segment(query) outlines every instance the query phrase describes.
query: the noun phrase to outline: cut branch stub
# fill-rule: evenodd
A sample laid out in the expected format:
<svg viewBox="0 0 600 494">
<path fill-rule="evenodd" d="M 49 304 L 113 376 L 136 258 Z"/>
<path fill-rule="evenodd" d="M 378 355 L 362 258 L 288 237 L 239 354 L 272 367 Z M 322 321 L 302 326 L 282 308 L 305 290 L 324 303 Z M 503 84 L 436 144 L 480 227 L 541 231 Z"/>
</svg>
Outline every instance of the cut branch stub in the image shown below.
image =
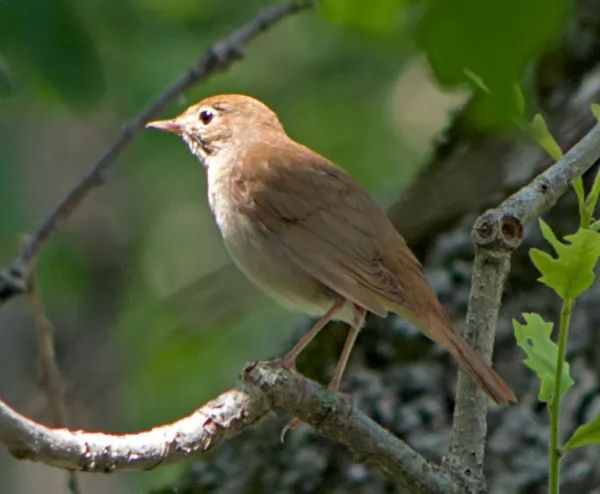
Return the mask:
<svg viewBox="0 0 600 494">
<path fill-rule="evenodd" d="M 471 237 L 473 242 L 476 246 L 495 249 L 514 250 L 519 246 L 523 238 L 523 225 L 521 220 L 515 216 L 510 214 L 506 214 L 496 208 L 495 210 L 489 210 L 478 218 L 472 230 Z"/>
</svg>

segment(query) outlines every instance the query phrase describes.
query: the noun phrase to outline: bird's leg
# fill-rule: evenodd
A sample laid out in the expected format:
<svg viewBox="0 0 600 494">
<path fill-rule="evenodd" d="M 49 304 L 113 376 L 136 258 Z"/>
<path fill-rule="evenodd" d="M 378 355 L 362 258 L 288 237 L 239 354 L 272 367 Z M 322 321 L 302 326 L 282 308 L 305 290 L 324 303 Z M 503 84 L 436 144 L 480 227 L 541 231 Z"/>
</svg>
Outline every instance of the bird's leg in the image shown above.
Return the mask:
<svg viewBox="0 0 600 494">
<path fill-rule="evenodd" d="M 343 299 L 337 299 L 332 306 L 313 326 L 293 347 L 283 358 L 282 361 L 283 366 L 290 369 L 294 369 L 296 360 L 298 356 L 323 328 L 343 306 L 347 302 Z"/>
<path fill-rule="evenodd" d="M 354 314 L 353 321 L 340 356 L 336 365 L 333 378 L 329 384 L 328 389 L 335 392 L 339 390 L 342 378 L 355 342 L 364 322 L 367 310 L 361 307 L 354 306 Z M 283 428 L 280 437 L 281 442 L 283 442 L 288 431 L 292 430 L 300 424 L 300 420 L 294 416 L 291 421 Z"/>
<path fill-rule="evenodd" d="M 354 305 L 354 315 L 352 324 L 350 327 L 342 352 L 336 365 L 333 377 L 328 386 L 328 389 L 335 392 L 339 390 L 340 384 L 352 350 L 358 335 L 363 325 L 366 314 L 366 309 Z"/>
</svg>

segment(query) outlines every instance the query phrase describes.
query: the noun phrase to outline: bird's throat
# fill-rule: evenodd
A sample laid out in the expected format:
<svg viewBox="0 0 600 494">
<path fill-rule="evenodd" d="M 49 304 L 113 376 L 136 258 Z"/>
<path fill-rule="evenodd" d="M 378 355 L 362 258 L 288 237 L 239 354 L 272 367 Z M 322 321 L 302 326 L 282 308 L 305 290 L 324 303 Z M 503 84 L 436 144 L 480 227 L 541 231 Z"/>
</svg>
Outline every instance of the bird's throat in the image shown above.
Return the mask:
<svg viewBox="0 0 600 494">
<path fill-rule="evenodd" d="M 213 146 L 207 141 L 199 137 L 200 136 L 191 135 L 187 133 L 183 133 L 182 136 L 189 148 L 191 153 L 199 159 L 204 166 L 207 166 L 206 159 L 215 153 L 216 151 L 215 147 Z"/>
</svg>

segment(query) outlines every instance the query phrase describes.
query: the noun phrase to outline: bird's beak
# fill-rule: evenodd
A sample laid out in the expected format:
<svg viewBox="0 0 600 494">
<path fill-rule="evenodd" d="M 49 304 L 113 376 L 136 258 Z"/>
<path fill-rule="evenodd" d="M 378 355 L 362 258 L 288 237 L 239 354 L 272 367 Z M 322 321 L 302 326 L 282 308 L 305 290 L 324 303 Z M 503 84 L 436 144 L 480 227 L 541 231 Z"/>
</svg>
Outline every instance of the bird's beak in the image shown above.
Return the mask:
<svg viewBox="0 0 600 494">
<path fill-rule="evenodd" d="M 158 120 L 160 121 L 155 121 L 147 123 L 146 126 L 148 128 L 153 128 L 164 131 L 175 133 L 180 133 L 184 127 L 180 123 L 175 120 Z"/>
</svg>

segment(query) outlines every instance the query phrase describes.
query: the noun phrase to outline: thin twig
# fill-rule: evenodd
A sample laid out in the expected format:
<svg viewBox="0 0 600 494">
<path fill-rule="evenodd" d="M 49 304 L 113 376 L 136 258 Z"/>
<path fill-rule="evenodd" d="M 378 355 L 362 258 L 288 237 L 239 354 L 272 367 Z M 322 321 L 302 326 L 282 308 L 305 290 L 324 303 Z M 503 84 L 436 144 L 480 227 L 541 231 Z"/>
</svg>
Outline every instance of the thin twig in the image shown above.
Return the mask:
<svg viewBox="0 0 600 494">
<path fill-rule="evenodd" d="M 0 439 L 15 457 L 40 462 L 57 467 L 96 472 L 110 472 L 121 469 L 146 469 L 177 461 L 184 457 L 208 451 L 237 433 L 273 415 L 274 411 L 286 411 L 313 425 L 322 433 L 344 444 L 358 456 L 369 459 L 409 492 L 421 494 L 457 494 L 465 492 L 460 482 L 444 469 L 430 462 L 358 410 L 345 398 L 332 393 L 317 383 L 283 367 L 280 361 L 253 363 L 245 369 L 242 377 L 243 385 L 225 392 L 186 417 L 172 423 L 139 433 L 119 435 L 49 428 L 21 415 L 0 400 Z"/>
<path fill-rule="evenodd" d="M 26 283 L 40 254 L 50 238 L 92 190 L 104 182 L 104 175 L 107 170 L 143 128 L 147 121 L 158 114 L 162 109 L 179 95 L 194 85 L 205 80 L 217 72 L 226 70 L 233 63 L 242 58 L 245 45 L 259 34 L 268 29 L 286 16 L 310 7 L 315 3 L 310 0 L 300 0 L 286 4 L 270 6 L 262 10 L 257 16 L 222 40 L 209 47 L 206 51 L 186 72 L 145 108 L 125 127 L 119 136 L 101 158 L 64 198 L 52 212 L 46 217 L 21 250 L 8 269 L 0 274 L 0 302 L 27 290 Z"/>
<path fill-rule="evenodd" d="M 68 422 L 68 416 L 65 401 L 65 385 L 56 360 L 54 338 L 55 331 L 53 325 L 47 316 L 44 308 L 37 278 L 33 275 L 29 283 L 28 297 L 34 322 L 37 342 L 41 381 L 41 385 L 46 397 L 52 418 L 53 426 L 66 426 Z M 74 471 L 70 471 L 68 481 L 69 490 L 73 494 L 81 494 L 80 483 Z"/>
<path fill-rule="evenodd" d="M 491 358 L 493 344 L 504 283 L 510 269 L 510 260 L 512 253 L 522 242 L 524 225 L 548 211 L 568 189 L 570 182 L 587 171 L 600 157 L 600 124 L 596 124 L 590 131 L 557 162 L 495 208 L 486 212 L 477 219 L 472 231 L 472 238 L 475 245 L 475 256 L 465 335 L 465 339 L 487 358 Z M 468 478 L 474 479 L 478 492 L 484 492 L 483 463 L 486 432 L 487 403 L 470 378 L 460 370 L 450 450 L 447 463 Z"/>
<path fill-rule="evenodd" d="M 46 315 L 39 291 L 39 284 L 36 278 L 32 277 L 29 286 L 28 296 L 35 327 L 42 388 L 45 392 L 52 418 L 53 426 L 64 426 L 69 422 L 64 398 L 65 392 L 65 385 L 56 361 L 54 342 L 54 327 Z"/>
</svg>

